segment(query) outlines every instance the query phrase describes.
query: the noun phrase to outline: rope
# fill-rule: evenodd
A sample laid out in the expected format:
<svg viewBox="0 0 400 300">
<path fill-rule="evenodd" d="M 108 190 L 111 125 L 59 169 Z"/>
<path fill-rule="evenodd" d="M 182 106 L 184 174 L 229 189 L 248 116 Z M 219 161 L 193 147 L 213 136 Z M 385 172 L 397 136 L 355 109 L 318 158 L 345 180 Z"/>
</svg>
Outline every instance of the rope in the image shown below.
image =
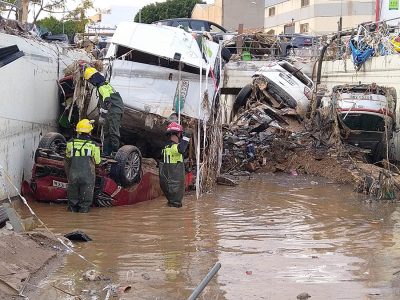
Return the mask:
<svg viewBox="0 0 400 300">
<path fill-rule="evenodd" d="M 63 240 L 55 235 L 38 216 L 29 205 L 25 197 L 21 195 L 21 194 L 16 186 L 14 185 L 10 176 L 6 171 L 0 163 L 0 176 L 3 180 L 2 179 L 2 184 L 6 191 L 9 197 L 9 193 L 7 188 L 5 184 L 6 179 L 12 187 L 13 187 L 17 194 L 20 198 L 25 206 L 27 207 L 31 214 L 33 216 L 39 221 L 40 225 L 42 225 L 46 230 L 48 232 L 55 238 L 69 251 L 75 254 L 82 259 L 91 265 L 97 268 L 97 265 L 87 259 L 82 255 L 73 250 L 72 248 L 65 244 Z M 9 198 L 10 203 L 11 203 L 11 199 Z"/>
</svg>

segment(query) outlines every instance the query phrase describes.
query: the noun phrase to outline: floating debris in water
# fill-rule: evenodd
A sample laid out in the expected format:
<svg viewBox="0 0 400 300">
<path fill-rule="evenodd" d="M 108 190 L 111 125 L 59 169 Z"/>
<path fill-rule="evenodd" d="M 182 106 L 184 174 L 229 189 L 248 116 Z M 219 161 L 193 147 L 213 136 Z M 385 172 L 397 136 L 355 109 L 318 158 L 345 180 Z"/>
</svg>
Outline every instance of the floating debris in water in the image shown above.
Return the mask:
<svg viewBox="0 0 400 300">
<path fill-rule="evenodd" d="M 81 231 L 75 231 L 68 233 L 63 236 L 72 241 L 80 241 L 84 242 L 91 241 L 93 240 L 85 233 Z"/>
<path fill-rule="evenodd" d="M 310 296 L 312 295 L 307 294 L 309 293 L 303 292 L 301 293 L 298 295 L 297 294 L 297 299 L 301 300 L 305 300 L 312 297 Z"/>
</svg>

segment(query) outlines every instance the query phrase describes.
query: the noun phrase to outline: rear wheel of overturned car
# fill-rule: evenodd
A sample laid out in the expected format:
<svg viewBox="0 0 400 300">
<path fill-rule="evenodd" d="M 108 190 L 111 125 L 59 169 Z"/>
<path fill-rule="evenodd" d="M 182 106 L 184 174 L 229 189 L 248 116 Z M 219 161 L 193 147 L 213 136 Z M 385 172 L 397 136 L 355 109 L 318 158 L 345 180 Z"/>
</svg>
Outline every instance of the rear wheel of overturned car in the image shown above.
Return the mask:
<svg viewBox="0 0 400 300">
<path fill-rule="evenodd" d="M 373 151 L 370 156 L 371 160 L 371 163 L 376 163 L 382 161 L 386 156 L 386 146 L 384 142 L 382 141 L 376 145 L 374 150 Z"/>
<path fill-rule="evenodd" d="M 240 108 L 241 107 L 246 105 L 248 99 L 251 95 L 252 91 L 252 84 L 248 84 L 242 88 L 236 97 L 234 104 L 233 109 L 234 114 L 236 114 Z"/>
<path fill-rule="evenodd" d="M 115 155 L 115 159 L 118 163 L 113 164 L 111 168 L 111 177 L 119 184 L 124 187 L 128 187 L 140 180 L 141 174 L 141 168 L 142 158 L 140 150 L 136 147 L 131 145 L 126 145 L 121 147 Z"/>
<path fill-rule="evenodd" d="M 54 132 L 48 132 L 50 133 L 46 133 L 40 140 L 39 143 L 38 148 L 47 149 L 53 150 L 56 151 L 58 150 L 60 145 L 66 143 L 66 139 L 65 138 L 62 134 Z"/>
<path fill-rule="evenodd" d="M 36 149 L 35 154 L 34 161 L 37 162 L 37 160 L 39 148 L 41 149 L 52 150 L 57 153 L 60 154 L 60 146 L 66 144 L 66 140 L 64 136 L 62 134 L 54 132 L 49 132 L 44 135 L 40 140 L 38 145 L 38 149 Z"/>
</svg>

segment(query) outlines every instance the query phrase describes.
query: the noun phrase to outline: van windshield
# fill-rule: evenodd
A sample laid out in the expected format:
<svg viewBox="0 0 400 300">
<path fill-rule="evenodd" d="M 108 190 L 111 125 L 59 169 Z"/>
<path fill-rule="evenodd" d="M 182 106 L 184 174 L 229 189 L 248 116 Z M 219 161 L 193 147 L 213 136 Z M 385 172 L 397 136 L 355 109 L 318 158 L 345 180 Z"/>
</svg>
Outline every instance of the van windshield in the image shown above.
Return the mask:
<svg viewBox="0 0 400 300">
<path fill-rule="evenodd" d="M 206 26 L 205 22 L 201 21 L 193 20 L 191 22 L 191 29 L 195 31 L 208 31 L 208 27 L 207 29 Z"/>
<path fill-rule="evenodd" d="M 311 80 L 300 71 L 300 69 L 298 69 L 286 62 L 280 62 L 279 65 L 295 77 L 301 82 L 305 85 L 312 89 L 313 85 L 313 84 Z"/>
</svg>

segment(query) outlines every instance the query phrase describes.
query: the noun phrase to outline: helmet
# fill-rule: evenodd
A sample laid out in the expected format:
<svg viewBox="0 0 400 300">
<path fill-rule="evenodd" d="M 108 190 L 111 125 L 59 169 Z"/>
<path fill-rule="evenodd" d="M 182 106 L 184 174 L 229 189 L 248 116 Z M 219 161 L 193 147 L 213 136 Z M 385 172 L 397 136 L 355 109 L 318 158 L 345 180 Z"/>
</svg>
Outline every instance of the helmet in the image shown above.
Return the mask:
<svg viewBox="0 0 400 300">
<path fill-rule="evenodd" d="M 93 126 L 92 123 L 94 122 L 87 119 L 81 119 L 83 120 L 79 121 L 76 127 L 76 131 L 79 133 L 89 133 L 93 130 Z"/>
<path fill-rule="evenodd" d="M 183 132 L 183 127 L 177 123 L 175 122 L 173 122 L 169 124 L 167 128 L 167 133 L 177 133 L 175 132 L 179 133 Z"/>
<path fill-rule="evenodd" d="M 84 78 L 85 80 L 89 80 L 94 74 L 98 72 L 95 68 L 91 67 L 86 67 L 84 71 Z"/>
</svg>

